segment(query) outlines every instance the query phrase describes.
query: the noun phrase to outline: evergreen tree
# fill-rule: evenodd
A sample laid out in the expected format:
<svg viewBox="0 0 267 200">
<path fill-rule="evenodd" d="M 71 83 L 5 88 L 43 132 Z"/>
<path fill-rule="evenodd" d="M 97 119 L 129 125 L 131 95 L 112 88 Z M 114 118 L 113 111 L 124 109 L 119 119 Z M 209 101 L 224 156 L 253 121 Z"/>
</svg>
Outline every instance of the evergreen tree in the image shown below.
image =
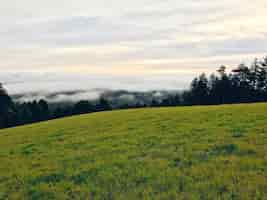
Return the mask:
<svg viewBox="0 0 267 200">
<path fill-rule="evenodd" d="M 0 84 L 0 128 L 4 128 L 12 126 L 12 124 L 16 124 L 16 117 L 15 119 L 16 114 L 15 113 L 14 104 L 12 100 L 9 96 L 5 89 L 3 87 L 1 83 Z"/>
<path fill-rule="evenodd" d="M 205 74 L 201 74 L 198 78 L 193 79 L 193 80 L 191 84 L 191 95 L 189 100 L 193 105 L 198 104 L 204 105 L 209 103 L 209 89 L 208 80 Z"/>
<path fill-rule="evenodd" d="M 78 102 L 78 103 L 74 105 L 73 112 L 73 114 L 83 114 L 93 112 L 95 109 L 93 105 L 88 101 L 82 101 Z"/>
<path fill-rule="evenodd" d="M 112 110 L 112 108 L 109 102 L 103 97 L 101 97 L 99 101 L 96 105 L 96 111 L 101 111 Z"/>
</svg>

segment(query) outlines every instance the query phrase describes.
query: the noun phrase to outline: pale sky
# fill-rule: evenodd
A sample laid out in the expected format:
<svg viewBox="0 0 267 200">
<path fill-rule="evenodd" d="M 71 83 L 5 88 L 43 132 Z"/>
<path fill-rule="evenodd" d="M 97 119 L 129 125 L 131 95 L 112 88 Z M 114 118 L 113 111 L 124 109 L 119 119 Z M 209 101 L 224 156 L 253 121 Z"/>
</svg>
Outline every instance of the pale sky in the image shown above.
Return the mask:
<svg viewBox="0 0 267 200">
<path fill-rule="evenodd" d="M 259 57 L 267 56 L 267 0 L 186 0 L 96 0 L 41 0 L 0 0 L 0 82 L 4 82 L 12 94 L 23 91 L 82 89 L 102 88 L 139 90 L 162 89 L 179 89 L 187 87 L 194 76 L 203 72 L 209 73 L 214 71 L 222 64 L 232 67 L 242 62 L 247 62 Z"/>
</svg>

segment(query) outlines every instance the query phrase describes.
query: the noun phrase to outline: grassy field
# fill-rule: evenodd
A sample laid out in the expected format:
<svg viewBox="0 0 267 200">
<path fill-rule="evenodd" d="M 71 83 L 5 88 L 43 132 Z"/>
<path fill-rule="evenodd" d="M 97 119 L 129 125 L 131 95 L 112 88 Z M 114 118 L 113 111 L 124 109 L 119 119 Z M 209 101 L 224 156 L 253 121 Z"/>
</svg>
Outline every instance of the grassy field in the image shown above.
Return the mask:
<svg viewBox="0 0 267 200">
<path fill-rule="evenodd" d="M 206 107 L 184 107 L 128 110 L 98 113 L 68 118 L 0 131 L 0 199 L 129 199 L 238 199 L 242 200 L 251 199 L 267 199 L 267 104 L 243 105 L 212 106 Z"/>
</svg>

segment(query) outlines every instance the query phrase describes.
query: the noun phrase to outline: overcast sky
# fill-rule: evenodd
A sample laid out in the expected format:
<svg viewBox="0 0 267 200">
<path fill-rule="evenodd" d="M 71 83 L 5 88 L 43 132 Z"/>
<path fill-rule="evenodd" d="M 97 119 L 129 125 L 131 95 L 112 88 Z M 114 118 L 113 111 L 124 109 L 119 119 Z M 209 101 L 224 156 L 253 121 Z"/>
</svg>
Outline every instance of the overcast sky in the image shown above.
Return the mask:
<svg viewBox="0 0 267 200">
<path fill-rule="evenodd" d="M 246 62 L 256 57 L 264 57 L 267 53 L 267 0 L 189 0 L 185 1 L 179 0 L 85 0 L 26 0 L 1 0 L 0 11 L 0 82 L 4 82 L 11 93 L 40 90 L 56 90 L 96 88 L 126 89 L 137 90 L 186 88 L 194 75 L 201 73 L 215 71 L 222 63 L 231 67 L 241 62 Z"/>
</svg>

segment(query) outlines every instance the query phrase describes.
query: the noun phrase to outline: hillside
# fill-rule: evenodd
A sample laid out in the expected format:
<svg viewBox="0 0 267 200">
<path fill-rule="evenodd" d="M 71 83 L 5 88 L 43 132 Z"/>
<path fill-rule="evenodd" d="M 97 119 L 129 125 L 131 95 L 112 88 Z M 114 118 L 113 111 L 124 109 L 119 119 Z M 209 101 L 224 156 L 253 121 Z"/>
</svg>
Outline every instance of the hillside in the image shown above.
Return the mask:
<svg viewBox="0 0 267 200">
<path fill-rule="evenodd" d="M 78 116 L 0 131 L 0 199 L 144 199 L 267 199 L 267 104 L 244 104 L 238 105 L 142 109 L 107 112 Z"/>
</svg>

